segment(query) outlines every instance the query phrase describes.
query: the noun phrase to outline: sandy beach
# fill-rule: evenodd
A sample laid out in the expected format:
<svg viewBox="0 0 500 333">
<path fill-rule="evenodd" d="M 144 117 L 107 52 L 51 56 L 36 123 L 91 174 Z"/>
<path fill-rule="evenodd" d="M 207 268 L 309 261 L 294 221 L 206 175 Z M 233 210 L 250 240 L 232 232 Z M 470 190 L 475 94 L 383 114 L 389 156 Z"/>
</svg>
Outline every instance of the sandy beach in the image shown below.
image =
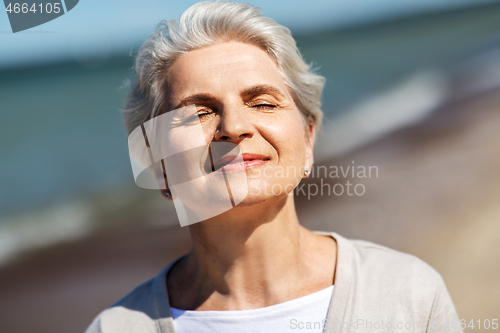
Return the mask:
<svg viewBox="0 0 500 333">
<path fill-rule="evenodd" d="M 361 196 L 318 195 L 310 200 L 303 196 L 297 197 L 297 206 L 301 223 L 310 229 L 334 231 L 346 237 L 369 240 L 418 256 L 440 272 L 456 305 L 459 316 L 467 321 L 499 318 L 500 309 L 500 92 L 491 92 L 476 98 L 448 103 L 423 122 L 393 133 L 333 160 L 316 162 L 316 166 L 351 165 L 378 166 L 378 177 L 349 179 L 311 178 L 304 185 L 327 183 L 331 185 L 348 180 L 365 185 L 366 192 Z M 132 222 L 119 227 L 105 229 L 77 241 L 30 252 L 0 269 L 0 331 L 11 333 L 65 333 L 82 332 L 98 312 L 110 305 L 140 283 L 154 276 L 168 263 L 190 249 L 188 229 L 175 226 L 175 217 L 157 215 L 144 217 L 157 223 Z"/>
</svg>

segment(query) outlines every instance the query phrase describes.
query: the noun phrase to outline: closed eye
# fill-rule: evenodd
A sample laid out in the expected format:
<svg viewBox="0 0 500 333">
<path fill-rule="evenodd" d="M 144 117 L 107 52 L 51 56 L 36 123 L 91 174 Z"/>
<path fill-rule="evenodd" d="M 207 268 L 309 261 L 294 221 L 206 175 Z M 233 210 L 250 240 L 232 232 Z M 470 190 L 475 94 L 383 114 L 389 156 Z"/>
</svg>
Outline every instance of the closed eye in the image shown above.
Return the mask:
<svg viewBox="0 0 500 333">
<path fill-rule="evenodd" d="M 277 107 L 277 105 L 269 103 L 256 103 L 251 105 L 252 108 L 263 109 L 273 109 Z"/>
<path fill-rule="evenodd" d="M 212 110 L 208 110 L 204 109 L 206 110 L 201 110 L 185 119 L 185 124 L 197 124 L 201 122 L 207 121 L 207 120 L 212 118 L 215 114 Z"/>
<path fill-rule="evenodd" d="M 196 104 L 197 110 L 197 115 L 200 120 L 213 117 L 217 114 L 217 109 L 215 105 L 209 104 Z"/>
</svg>

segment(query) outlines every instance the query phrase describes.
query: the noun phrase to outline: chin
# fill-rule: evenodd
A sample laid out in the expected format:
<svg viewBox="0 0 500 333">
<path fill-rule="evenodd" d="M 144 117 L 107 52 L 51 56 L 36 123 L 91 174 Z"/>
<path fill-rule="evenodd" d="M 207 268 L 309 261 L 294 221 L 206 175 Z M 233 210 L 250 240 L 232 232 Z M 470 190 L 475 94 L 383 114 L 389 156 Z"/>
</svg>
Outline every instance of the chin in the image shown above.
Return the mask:
<svg viewBox="0 0 500 333">
<path fill-rule="evenodd" d="M 285 198 L 292 192 L 295 187 L 293 184 L 282 184 L 278 183 L 270 184 L 264 181 L 258 180 L 254 180 L 249 182 L 248 190 L 248 194 L 242 202 L 238 204 L 238 207 L 246 207 L 260 204 L 266 202 L 275 201 L 275 202 Z M 286 191 L 283 189 L 289 189 Z"/>
</svg>

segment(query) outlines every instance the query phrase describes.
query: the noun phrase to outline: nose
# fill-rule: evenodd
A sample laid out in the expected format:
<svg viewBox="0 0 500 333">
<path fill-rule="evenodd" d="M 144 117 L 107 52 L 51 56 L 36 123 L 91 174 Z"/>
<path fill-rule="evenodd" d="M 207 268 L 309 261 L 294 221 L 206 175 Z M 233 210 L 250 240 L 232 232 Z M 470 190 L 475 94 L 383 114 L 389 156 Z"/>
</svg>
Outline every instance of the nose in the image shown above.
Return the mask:
<svg viewBox="0 0 500 333">
<path fill-rule="evenodd" d="M 220 121 L 218 125 L 217 129 L 215 133 L 215 139 L 218 141 L 229 141 L 237 144 L 245 138 L 249 138 L 253 137 L 255 130 L 254 126 L 250 123 L 242 107 L 233 106 L 233 107 L 224 108 L 220 116 Z"/>
</svg>

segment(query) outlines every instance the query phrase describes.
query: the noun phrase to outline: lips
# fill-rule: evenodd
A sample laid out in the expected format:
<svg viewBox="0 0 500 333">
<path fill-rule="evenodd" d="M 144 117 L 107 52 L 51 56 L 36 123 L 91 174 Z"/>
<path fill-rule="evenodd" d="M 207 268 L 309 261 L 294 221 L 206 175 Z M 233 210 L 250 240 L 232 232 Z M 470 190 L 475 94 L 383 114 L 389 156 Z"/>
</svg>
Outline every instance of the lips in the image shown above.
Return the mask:
<svg viewBox="0 0 500 333">
<path fill-rule="evenodd" d="M 258 154 L 248 153 L 242 154 L 243 160 L 237 158 L 239 155 L 226 155 L 214 163 L 215 171 L 223 167 L 225 171 L 231 171 L 239 169 L 246 169 L 256 167 L 261 165 L 268 161 L 270 158 L 266 156 Z"/>
</svg>

